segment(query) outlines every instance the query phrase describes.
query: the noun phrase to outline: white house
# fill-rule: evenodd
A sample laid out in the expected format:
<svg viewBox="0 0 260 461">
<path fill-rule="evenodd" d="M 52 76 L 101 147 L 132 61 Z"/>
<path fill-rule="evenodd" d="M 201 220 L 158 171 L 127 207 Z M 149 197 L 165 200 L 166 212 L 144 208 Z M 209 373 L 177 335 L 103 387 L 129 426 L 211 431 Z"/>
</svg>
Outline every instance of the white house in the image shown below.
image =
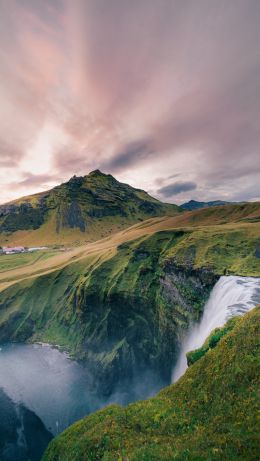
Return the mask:
<svg viewBox="0 0 260 461">
<path fill-rule="evenodd" d="M 12 254 L 25 252 L 25 247 L 21 246 L 16 246 L 18 247 L 3 247 L 3 253 L 8 254 Z"/>
</svg>

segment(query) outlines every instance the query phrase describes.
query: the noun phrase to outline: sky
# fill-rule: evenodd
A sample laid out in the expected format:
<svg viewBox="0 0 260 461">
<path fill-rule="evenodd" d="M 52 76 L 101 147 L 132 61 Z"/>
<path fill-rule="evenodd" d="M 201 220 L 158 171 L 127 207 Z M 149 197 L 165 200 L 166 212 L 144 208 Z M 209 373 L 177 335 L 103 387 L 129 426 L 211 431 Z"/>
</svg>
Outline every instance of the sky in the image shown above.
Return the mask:
<svg viewBox="0 0 260 461">
<path fill-rule="evenodd" d="M 75 174 L 82 176 L 97 168 L 106 173 L 110 173 L 121 181 L 146 190 L 159 199 L 173 203 L 181 203 L 190 199 L 203 200 L 260 200 L 260 0 L 0 0 L 0 203 L 47 189 L 67 180 Z"/>
</svg>

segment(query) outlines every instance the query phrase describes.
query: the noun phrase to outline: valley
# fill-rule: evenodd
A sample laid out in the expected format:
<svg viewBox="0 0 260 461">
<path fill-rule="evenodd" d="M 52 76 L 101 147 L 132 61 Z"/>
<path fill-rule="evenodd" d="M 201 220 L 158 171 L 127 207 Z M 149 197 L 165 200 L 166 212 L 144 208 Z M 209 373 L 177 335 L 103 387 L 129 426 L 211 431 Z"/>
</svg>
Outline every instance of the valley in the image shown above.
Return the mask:
<svg viewBox="0 0 260 461">
<path fill-rule="evenodd" d="M 0 0 L 0 450 L 0 461 L 259 461 L 259 414 L 260 364 L 259 354 L 260 296 L 260 83 L 260 0 L 135 0 Z"/>
<path fill-rule="evenodd" d="M 55 197 L 55 202 L 44 215 L 44 222 L 37 224 L 36 228 L 4 230 L 0 235 L 2 245 L 22 245 L 46 247 L 44 251 L 0 256 L 0 343 L 4 348 L 16 343 L 17 354 L 22 354 L 23 347 L 33 348 L 35 344 L 48 344 L 59 348 L 62 360 L 63 351 L 84 369 L 87 377 L 85 385 L 81 380 L 79 395 L 86 404 L 81 413 L 60 425 L 58 432 L 76 419 L 109 403 L 126 404 L 141 398 L 149 397 L 171 383 L 173 370 L 180 359 L 186 363 L 185 353 L 191 350 L 185 343 L 186 334 L 203 319 L 203 311 L 220 280 L 239 276 L 242 284 L 249 276 L 257 285 L 260 275 L 260 203 L 223 204 L 184 212 L 174 205 L 164 204 L 124 185 L 120 184 L 109 175 L 94 171 L 87 177 L 75 178 L 45 195 L 45 204 Z M 138 202 L 135 193 L 142 202 L 151 200 L 152 206 L 145 205 L 145 213 L 133 212 L 131 202 L 127 202 L 125 210 L 131 210 L 128 218 L 120 213 L 108 218 L 110 208 L 106 201 L 106 212 L 87 212 L 93 203 L 84 208 L 91 187 L 100 193 L 98 207 L 111 186 L 115 188 L 117 195 Z M 69 219 L 57 229 L 57 211 L 65 201 L 70 210 L 71 203 L 78 203 L 87 226 L 83 229 Z M 42 195 L 18 200 L 15 206 L 24 208 L 24 203 L 30 203 L 29 212 L 42 201 Z M 5 213 L 1 223 L 19 218 L 20 209 L 11 209 L 11 219 Z M 259 289 L 257 287 L 251 304 L 251 308 L 260 302 Z M 244 293 L 245 299 L 252 294 L 245 286 Z M 29 405 L 29 409 L 42 419 L 42 415 Z M 234 299 L 239 303 L 239 289 Z M 62 451 L 59 461 L 66 460 Z M 116 226 L 107 225 L 110 218 Z M 89 405 L 90 396 L 96 405 Z M 153 459 L 149 453 L 145 459 Z M 70 407 L 65 398 L 64 405 Z M 36 393 L 39 386 L 35 383 Z"/>
</svg>

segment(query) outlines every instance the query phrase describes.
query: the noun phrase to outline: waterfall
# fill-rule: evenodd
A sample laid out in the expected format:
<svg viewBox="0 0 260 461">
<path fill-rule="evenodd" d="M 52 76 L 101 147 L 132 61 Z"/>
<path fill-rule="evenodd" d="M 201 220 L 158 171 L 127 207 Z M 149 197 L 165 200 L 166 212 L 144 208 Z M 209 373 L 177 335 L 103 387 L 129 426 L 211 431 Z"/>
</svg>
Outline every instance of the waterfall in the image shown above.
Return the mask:
<svg viewBox="0 0 260 461">
<path fill-rule="evenodd" d="M 176 365 L 173 370 L 172 378 L 172 382 L 176 382 L 184 373 L 187 367 L 186 353 L 202 346 L 208 336 L 215 328 L 223 326 L 229 318 L 238 315 L 242 315 L 260 303 L 260 278 L 232 276 L 222 276 L 215 285 L 205 306 L 203 315 L 199 323 L 192 326 L 182 343 L 179 356 Z"/>
</svg>

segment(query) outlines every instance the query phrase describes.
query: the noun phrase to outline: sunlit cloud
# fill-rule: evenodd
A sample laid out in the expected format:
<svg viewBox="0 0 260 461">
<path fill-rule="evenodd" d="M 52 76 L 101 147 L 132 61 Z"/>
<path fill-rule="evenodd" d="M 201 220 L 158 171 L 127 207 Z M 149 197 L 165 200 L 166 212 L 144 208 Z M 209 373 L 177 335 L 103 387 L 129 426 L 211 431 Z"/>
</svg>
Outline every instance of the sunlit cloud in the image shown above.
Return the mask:
<svg viewBox="0 0 260 461">
<path fill-rule="evenodd" d="M 83 175 L 96 168 L 115 175 L 121 180 L 146 189 L 159 198 L 180 203 L 190 198 L 202 199 L 255 200 L 260 198 L 260 124 L 260 65 L 259 30 L 260 4 L 257 0 L 229 2 L 220 0 L 132 0 L 10 0 L 0 3 L 0 168 L 1 202 L 17 197 L 22 193 L 32 193 L 66 180 L 74 174 Z M 180 186 L 186 184 L 195 184 L 194 188 Z"/>
</svg>

